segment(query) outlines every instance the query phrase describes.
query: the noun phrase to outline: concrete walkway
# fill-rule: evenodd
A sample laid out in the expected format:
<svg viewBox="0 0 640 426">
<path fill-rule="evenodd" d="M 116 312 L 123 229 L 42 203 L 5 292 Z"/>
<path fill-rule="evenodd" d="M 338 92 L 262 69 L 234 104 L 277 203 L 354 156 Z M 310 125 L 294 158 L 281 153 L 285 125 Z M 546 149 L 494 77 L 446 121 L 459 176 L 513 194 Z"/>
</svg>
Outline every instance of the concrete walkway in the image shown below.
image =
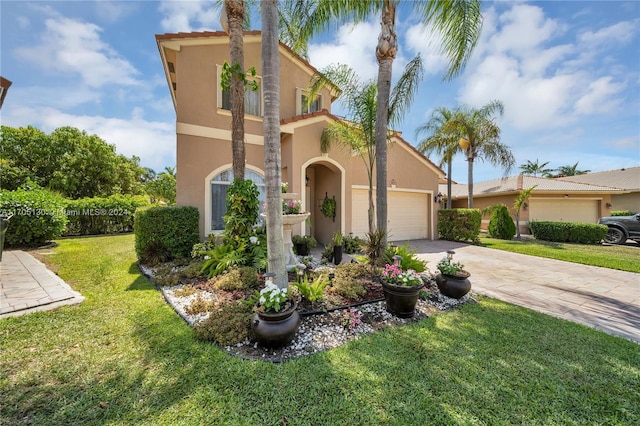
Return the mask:
<svg viewBox="0 0 640 426">
<path fill-rule="evenodd" d="M 422 259 L 427 260 L 429 269 L 434 271 L 438 262 L 446 255 L 446 250 L 455 250 L 454 260 L 462 262 L 471 274 L 472 291 L 481 294 L 535 310 L 550 315 L 592 327 L 604 332 L 640 342 L 640 274 L 518 254 L 454 242 L 418 240 L 408 242 L 410 246 Z"/>
<path fill-rule="evenodd" d="M 73 289 L 54 273 L 47 269 L 45 265 L 26 252 L 16 250 L 3 252 L 0 264 L 0 319 L 11 316 L 17 316 L 33 312 L 51 310 L 63 306 L 81 303 L 85 298 Z"/>
</svg>

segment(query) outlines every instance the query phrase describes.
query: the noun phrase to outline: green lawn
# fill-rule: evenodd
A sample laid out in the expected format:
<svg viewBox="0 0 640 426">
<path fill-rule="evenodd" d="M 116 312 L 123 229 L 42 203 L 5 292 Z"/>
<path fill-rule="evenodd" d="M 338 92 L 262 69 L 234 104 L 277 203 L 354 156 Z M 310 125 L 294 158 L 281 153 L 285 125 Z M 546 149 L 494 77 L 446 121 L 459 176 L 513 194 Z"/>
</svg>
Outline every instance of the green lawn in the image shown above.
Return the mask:
<svg viewBox="0 0 640 426">
<path fill-rule="evenodd" d="M 637 424 L 640 417 L 640 351 L 638 345 L 588 328 L 487 298 L 461 309 L 432 317 L 410 326 L 389 329 L 334 350 L 280 364 L 246 361 L 231 356 L 211 344 L 195 341 L 190 328 L 179 318 L 136 268 L 132 235 L 63 240 L 47 261 L 58 266 L 58 274 L 88 298 L 82 305 L 0 320 L 0 424 L 68 425 L 72 424 L 267 425 L 562 424 Z"/>
<path fill-rule="evenodd" d="M 551 242 L 533 239 L 513 240 L 503 240 L 491 238 L 482 233 L 480 238 L 481 246 L 512 252 L 584 264 L 640 273 L 640 247 L 636 246 L 614 245 L 592 245 Z"/>
</svg>

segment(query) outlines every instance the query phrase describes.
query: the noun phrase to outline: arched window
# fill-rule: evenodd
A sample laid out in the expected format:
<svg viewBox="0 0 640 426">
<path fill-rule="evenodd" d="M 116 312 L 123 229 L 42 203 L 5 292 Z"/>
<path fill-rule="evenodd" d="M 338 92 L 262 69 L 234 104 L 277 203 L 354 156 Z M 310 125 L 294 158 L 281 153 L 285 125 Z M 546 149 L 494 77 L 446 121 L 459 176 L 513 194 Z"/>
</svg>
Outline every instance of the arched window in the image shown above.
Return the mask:
<svg viewBox="0 0 640 426">
<path fill-rule="evenodd" d="M 232 169 L 228 169 L 213 177 L 211 181 L 211 231 L 217 231 L 224 230 L 225 225 L 223 217 L 226 212 L 226 196 L 228 187 L 232 184 L 234 178 Z M 254 182 L 258 188 L 259 194 L 260 213 L 263 213 L 263 206 L 266 200 L 266 193 L 264 177 L 253 171 L 247 169 L 245 172 L 245 179 Z M 263 219 L 260 215 L 257 221 L 262 225 Z"/>
</svg>

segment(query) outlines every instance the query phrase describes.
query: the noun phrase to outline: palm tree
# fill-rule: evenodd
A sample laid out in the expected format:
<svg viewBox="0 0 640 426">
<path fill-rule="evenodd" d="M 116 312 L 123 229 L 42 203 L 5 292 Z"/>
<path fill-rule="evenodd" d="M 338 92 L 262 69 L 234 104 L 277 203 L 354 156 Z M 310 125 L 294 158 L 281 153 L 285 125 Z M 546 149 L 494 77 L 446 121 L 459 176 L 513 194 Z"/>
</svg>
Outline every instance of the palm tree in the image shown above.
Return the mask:
<svg viewBox="0 0 640 426">
<path fill-rule="evenodd" d="M 312 79 L 309 100 L 313 99 L 318 90 L 324 85 L 330 82 L 337 85 L 342 91 L 343 95 L 342 99 L 347 111 L 347 121 L 340 121 L 329 124 L 324 130 L 321 139 L 323 152 L 327 152 L 332 142 L 337 142 L 359 155 L 364 161 L 368 176 L 369 184 L 369 191 L 368 224 L 370 233 L 375 232 L 375 208 L 373 196 L 373 178 L 376 155 L 375 131 L 377 100 L 377 85 L 375 81 L 361 82 L 354 70 L 345 65 L 334 65 L 315 75 Z M 412 101 L 423 72 L 422 61 L 419 55 L 407 64 L 403 74 L 394 87 L 391 96 L 388 113 L 391 121 L 398 122 Z"/>
<path fill-rule="evenodd" d="M 167 175 L 174 178 L 175 180 L 176 176 L 176 171 L 175 167 L 167 166 L 166 166 L 163 172 L 160 173 L 160 176 L 165 175 Z"/>
<path fill-rule="evenodd" d="M 416 137 L 424 133 L 429 133 L 430 135 L 418 142 L 417 149 L 423 154 L 428 155 L 434 152 L 441 156 L 440 167 L 447 162 L 447 201 L 446 208 L 451 209 L 452 183 L 451 179 L 452 173 L 452 158 L 460 149 L 459 141 L 461 137 L 460 133 L 452 132 L 446 132 L 441 129 L 450 121 L 455 112 L 450 110 L 445 107 L 438 107 L 432 114 L 428 122 L 416 129 Z"/>
<path fill-rule="evenodd" d="M 526 190 L 521 191 L 514 201 L 514 205 L 513 207 L 515 211 L 516 233 L 516 239 L 520 241 L 521 237 L 519 225 L 520 211 L 524 204 L 526 200 L 537 186 L 538 185 L 534 185 Z"/>
<path fill-rule="evenodd" d="M 277 0 L 263 0 L 261 4 L 262 38 L 262 72 L 264 107 L 263 123 L 266 196 L 268 270 L 276 274 L 274 282 L 281 288 L 287 288 L 288 280 L 285 263 L 284 243 L 282 221 L 281 176 L 280 125 L 279 121 L 280 111 L 280 67 L 278 33 L 278 17 Z"/>
<path fill-rule="evenodd" d="M 545 162 L 540 164 L 537 158 L 534 163 L 529 160 L 524 164 L 523 164 L 518 167 L 522 170 L 521 174 L 525 174 L 535 176 L 539 174 L 543 177 L 550 177 L 553 169 L 545 168 L 549 162 Z"/>
<path fill-rule="evenodd" d="M 573 165 L 568 165 L 562 166 L 556 169 L 557 174 L 552 177 L 574 176 L 584 174 L 591 172 L 591 170 L 578 170 L 578 161 Z"/>
<path fill-rule="evenodd" d="M 460 108 L 442 129 L 447 132 L 458 132 L 464 136 L 460 141 L 468 162 L 468 207 L 473 209 L 473 163 L 476 158 L 486 159 L 494 165 L 503 167 L 506 176 L 514 165 L 515 159 L 508 146 L 500 143 L 500 128 L 495 122 L 493 117 L 495 113 L 503 114 L 503 103 L 495 100 L 478 109 L 470 108 Z"/>
<path fill-rule="evenodd" d="M 366 20 L 372 13 L 381 13 L 381 28 L 376 49 L 376 57 L 379 65 L 377 82 L 378 86 L 377 96 L 375 140 L 376 144 L 376 180 L 377 190 L 376 201 L 378 230 L 386 232 L 387 220 L 387 133 L 389 126 L 389 106 L 391 91 L 392 65 L 398 50 L 397 36 L 395 31 L 396 9 L 400 0 L 375 0 L 365 1 L 343 0 L 317 0 L 317 8 L 303 13 L 299 20 L 304 26 L 297 35 L 305 41 L 316 31 L 326 28 L 331 22 L 331 18 L 337 17 L 339 21 L 353 20 L 358 21 Z M 449 68 L 445 76 L 446 80 L 452 78 L 462 70 L 478 40 L 482 24 L 482 16 L 480 11 L 481 1 L 477 0 L 445 1 L 429 0 L 407 2 L 412 8 L 414 13 L 426 27 L 430 26 L 441 34 L 443 42 L 442 51 L 449 59 Z"/>
</svg>

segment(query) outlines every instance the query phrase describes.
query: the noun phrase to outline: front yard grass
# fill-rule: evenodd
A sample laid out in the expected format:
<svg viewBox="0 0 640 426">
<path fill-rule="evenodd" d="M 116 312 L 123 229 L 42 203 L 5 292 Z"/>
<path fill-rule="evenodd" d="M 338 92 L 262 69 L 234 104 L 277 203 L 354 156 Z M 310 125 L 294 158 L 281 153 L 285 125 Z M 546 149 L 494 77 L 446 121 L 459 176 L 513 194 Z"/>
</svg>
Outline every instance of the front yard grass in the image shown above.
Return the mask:
<svg viewBox="0 0 640 426">
<path fill-rule="evenodd" d="M 597 266 L 631 272 L 640 273 L 640 247 L 623 245 L 593 245 L 566 243 L 552 242 L 533 239 L 511 240 L 503 240 L 491 238 L 485 234 L 481 234 L 480 239 L 481 245 L 485 247 L 523 254 L 566 261 L 588 265 Z"/>
<path fill-rule="evenodd" d="M 142 424 L 308 425 L 513 424 L 636 424 L 640 416 L 640 350 L 636 343 L 489 298 L 408 326 L 388 329 L 333 350 L 280 364 L 246 361 L 231 356 L 214 345 L 196 341 L 190 328 L 164 301 L 159 291 L 140 274 L 135 262 L 132 235 L 63 240 L 46 262 L 58 266 L 58 274 L 87 298 L 83 305 L 0 320 L 0 421 L 1 425 Z"/>
</svg>

